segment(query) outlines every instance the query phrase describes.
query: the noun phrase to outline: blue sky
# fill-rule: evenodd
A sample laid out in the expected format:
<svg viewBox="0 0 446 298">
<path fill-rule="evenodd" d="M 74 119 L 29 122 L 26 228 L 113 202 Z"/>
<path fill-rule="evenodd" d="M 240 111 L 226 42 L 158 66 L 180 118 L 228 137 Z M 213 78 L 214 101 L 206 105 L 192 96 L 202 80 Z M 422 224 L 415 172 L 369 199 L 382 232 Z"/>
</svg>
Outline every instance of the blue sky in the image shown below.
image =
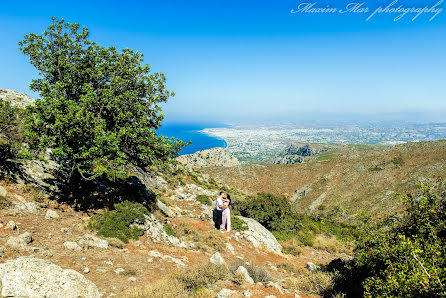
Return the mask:
<svg viewBox="0 0 446 298">
<path fill-rule="evenodd" d="M 163 107 L 168 121 L 205 121 L 242 122 L 274 120 L 294 120 L 331 115 L 365 114 L 372 118 L 377 114 L 408 113 L 437 121 L 442 120 L 446 112 L 446 12 L 442 12 L 430 22 L 431 14 L 421 15 L 416 21 L 410 21 L 409 15 L 396 22 L 392 20 L 396 15 L 380 14 L 365 22 L 367 14 L 319 14 L 289 13 L 303 2 L 317 2 L 316 7 L 334 7 L 339 9 L 351 2 L 362 2 L 373 11 L 379 6 L 386 6 L 393 1 L 213 1 L 160 1 L 10 1 L 2 3 L 0 10 L 1 39 L 0 44 L 0 88 L 29 92 L 28 85 L 37 74 L 17 45 L 25 33 L 42 33 L 50 23 L 50 17 L 54 16 L 78 23 L 90 29 L 92 39 L 104 46 L 114 45 L 120 48 L 130 48 L 145 53 L 145 62 L 150 64 L 153 71 L 165 72 L 168 80 L 166 85 L 177 94 Z M 431 6 L 439 1 L 407 1 L 398 1 L 396 6 L 417 7 Z M 442 2 L 438 7 L 446 8 Z"/>
</svg>

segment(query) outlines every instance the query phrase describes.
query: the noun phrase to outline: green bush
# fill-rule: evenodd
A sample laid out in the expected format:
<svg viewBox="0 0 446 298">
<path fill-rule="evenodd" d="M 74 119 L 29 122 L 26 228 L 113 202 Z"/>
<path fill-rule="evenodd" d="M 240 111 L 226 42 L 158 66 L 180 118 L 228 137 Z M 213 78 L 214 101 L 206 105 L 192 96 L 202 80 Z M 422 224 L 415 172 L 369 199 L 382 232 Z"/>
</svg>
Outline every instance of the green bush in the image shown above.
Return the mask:
<svg viewBox="0 0 446 298">
<path fill-rule="evenodd" d="M 358 237 L 354 260 L 342 269 L 343 274 L 336 284 L 339 290 L 350 289 L 349 296 L 386 297 L 446 297 L 446 193 L 443 184 L 434 193 L 429 186 L 420 184 L 416 195 L 406 195 L 401 198 L 406 207 L 406 211 L 398 217 L 390 216 L 376 223 L 365 222 Z"/>
<path fill-rule="evenodd" d="M 209 196 L 205 195 L 197 195 L 196 200 L 202 204 L 207 205 L 211 205 L 212 203 Z"/>
<path fill-rule="evenodd" d="M 23 131 L 24 129 L 24 123 L 25 111 L 20 108 L 12 106 L 9 101 L 4 100 L 0 99 L 0 161 L 5 160 L 9 158 L 15 158 L 19 152 L 24 141 Z"/>
<path fill-rule="evenodd" d="M 103 214 L 93 216 L 89 222 L 88 227 L 92 230 L 97 230 L 98 234 L 104 237 L 116 238 L 128 244 L 129 239 L 136 239 L 143 234 L 143 231 L 131 225 L 136 221 L 144 221 L 144 215 L 149 214 L 149 211 L 142 205 L 138 203 L 133 203 L 126 201 L 114 205 L 115 210 L 109 211 Z"/>
<path fill-rule="evenodd" d="M 241 231 L 248 230 L 248 226 L 246 222 L 236 216 L 232 215 L 231 216 L 231 223 L 232 229 L 236 230 L 237 231 Z"/>
<path fill-rule="evenodd" d="M 239 202 L 233 205 L 236 214 L 238 213 L 243 216 L 253 218 L 269 230 L 274 231 L 287 232 L 296 231 L 298 227 L 297 215 L 292 211 L 291 206 L 284 196 L 266 193 L 262 193 L 254 197 L 249 197 L 247 200 Z"/>
<path fill-rule="evenodd" d="M 172 236 L 176 237 L 176 233 L 175 232 L 170 225 L 166 224 L 164 224 L 164 229 L 166 233 L 170 236 Z"/>
</svg>

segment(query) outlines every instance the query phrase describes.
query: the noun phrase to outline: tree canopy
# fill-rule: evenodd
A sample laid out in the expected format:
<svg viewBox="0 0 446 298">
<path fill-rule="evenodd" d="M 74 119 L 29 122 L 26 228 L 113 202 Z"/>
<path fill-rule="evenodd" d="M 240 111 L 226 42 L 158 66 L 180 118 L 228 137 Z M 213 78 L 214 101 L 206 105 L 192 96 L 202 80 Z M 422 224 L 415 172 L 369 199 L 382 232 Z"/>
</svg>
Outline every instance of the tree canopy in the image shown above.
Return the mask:
<svg viewBox="0 0 446 298">
<path fill-rule="evenodd" d="M 40 73 L 41 77 L 32 81 L 30 88 L 40 93 L 41 98 L 36 101 L 26 122 L 27 134 L 34 147 L 40 149 L 51 148 L 54 154 L 60 158 L 71 163 L 73 169 L 77 168 L 85 177 L 95 177 L 108 170 L 124 171 L 126 165 L 130 163 L 142 167 L 165 162 L 176 156 L 185 144 L 179 140 L 157 135 L 156 131 L 160 126 L 164 117 L 159 104 L 166 101 L 173 93 L 167 90 L 165 85 L 166 79 L 164 73 L 150 73 L 150 66 L 143 64 L 143 54 L 129 49 L 118 50 L 114 47 L 103 47 L 89 40 L 89 30 L 79 25 L 52 18 L 52 23 L 42 35 L 30 33 L 19 44 L 21 50 Z"/>
</svg>

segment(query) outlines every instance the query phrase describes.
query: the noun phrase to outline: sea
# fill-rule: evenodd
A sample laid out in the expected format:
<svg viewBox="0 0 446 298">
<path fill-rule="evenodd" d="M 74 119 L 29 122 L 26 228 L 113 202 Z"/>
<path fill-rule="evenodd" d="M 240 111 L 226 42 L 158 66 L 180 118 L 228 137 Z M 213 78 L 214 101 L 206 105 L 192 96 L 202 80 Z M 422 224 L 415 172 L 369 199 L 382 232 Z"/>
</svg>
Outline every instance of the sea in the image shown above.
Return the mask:
<svg viewBox="0 0 446 298">
<path fill-rule="evenodd" d="M 174 137 L 180 139 L 186 143 L 190 141 L 193 143 L 183 148 L 179 155 L 190 154 L 195 153 L 195 152 L 216 147 L 222 147 L 226 148 L 227 146 L 226 142 L 222 139 L 205 134 L 200 131 L 206 128 L 214 128 L 227 127 L 229 126 L 224 124 L 218 123 L 164 123 L 158 130 L 158 135 L 163 135 L 169 137 Z"/>
</svg>

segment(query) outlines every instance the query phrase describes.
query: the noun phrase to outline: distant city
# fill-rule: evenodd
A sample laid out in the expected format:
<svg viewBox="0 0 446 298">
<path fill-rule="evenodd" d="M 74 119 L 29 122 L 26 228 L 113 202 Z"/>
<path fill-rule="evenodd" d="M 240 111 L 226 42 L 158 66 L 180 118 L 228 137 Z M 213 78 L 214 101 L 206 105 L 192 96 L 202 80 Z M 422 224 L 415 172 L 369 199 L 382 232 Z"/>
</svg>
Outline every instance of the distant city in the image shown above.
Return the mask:
<svg viewBox="0 0 446 298">
<path fill-rule="evenodd" d="M 293 124 L 283 125 L 234 125 L 230 127 L 218 128 L 207 128 L 202 130 L 203 133 L 225 140 L 228 148 L 237 158 L 243 162 L 261 162 L 275 155 L 288 144 L 295 143 L 351 144 L 394 145 L 409 142 L 431 141 L 442 139 L 446 139 L 446 123 L 413 124 L 392 122 L 384 123 L 371 123 L 356 125 L 355 124 L 314 126 Z"/>
</svg>

